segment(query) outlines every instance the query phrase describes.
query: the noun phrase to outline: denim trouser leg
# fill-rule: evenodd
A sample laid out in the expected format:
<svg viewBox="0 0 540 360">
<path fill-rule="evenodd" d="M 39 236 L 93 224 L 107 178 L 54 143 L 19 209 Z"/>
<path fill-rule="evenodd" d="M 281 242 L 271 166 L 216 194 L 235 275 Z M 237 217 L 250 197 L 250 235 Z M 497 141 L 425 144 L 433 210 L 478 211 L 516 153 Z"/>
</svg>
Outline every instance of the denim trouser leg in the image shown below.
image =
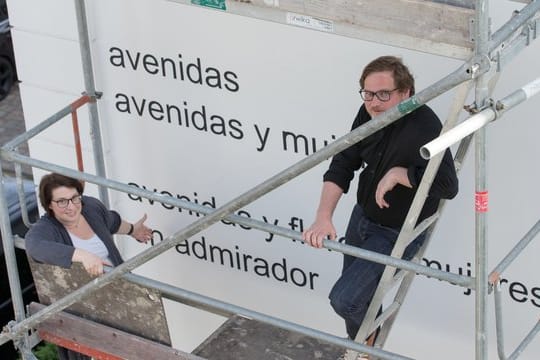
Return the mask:
<svg viewBox="0 0 540 360">
<path fill-rule="evenodd" d="M 344 255 L 344 260 L 342 274 L 331 290 L 329 297 L 333 308 L 345 321 L 347 333 L 350 338 L 354 339 L 366 314 L 371 300 L 375 292 L 385 267 L 384 265 L 348 255 Z M 366 218 L 361 207 L 356 205 L 350 219 L 346 234 L 346 244 L 383 254 L 390 255 L 400 231 L 373 223 Z M 406 248 L 403 258 L 408 259 L 412 258 L 422 244 L 424 237 L 421 235 Z"/>
</svg>

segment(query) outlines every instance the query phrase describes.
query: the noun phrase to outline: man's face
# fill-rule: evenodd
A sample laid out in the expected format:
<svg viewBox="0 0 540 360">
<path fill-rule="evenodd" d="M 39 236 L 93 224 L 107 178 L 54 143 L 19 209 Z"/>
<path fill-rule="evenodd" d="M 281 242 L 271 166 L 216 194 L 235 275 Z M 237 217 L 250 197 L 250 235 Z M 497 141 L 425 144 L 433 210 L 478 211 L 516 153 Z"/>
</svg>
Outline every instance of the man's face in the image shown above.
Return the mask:
<svg viewBox="0 0 540 360">
<path fill-rule="evenodd" d="M 389 101 L 381 101 L 377 96 L 373 96 L 373 100 L 364 100 L 367 111 L 372 117 L 374 117 L 384 112 L 388 109 L 398 104 L 410 96 L 410 91 L 400 92 L 396 90 L 392 72 L 388 71 L 382 72 L 374 72 L 367 76 L 364 81 L 364 90 L 372 93 L 376 93 L 382 91 L 386 91 L 390 92 Z"/>
</svg>

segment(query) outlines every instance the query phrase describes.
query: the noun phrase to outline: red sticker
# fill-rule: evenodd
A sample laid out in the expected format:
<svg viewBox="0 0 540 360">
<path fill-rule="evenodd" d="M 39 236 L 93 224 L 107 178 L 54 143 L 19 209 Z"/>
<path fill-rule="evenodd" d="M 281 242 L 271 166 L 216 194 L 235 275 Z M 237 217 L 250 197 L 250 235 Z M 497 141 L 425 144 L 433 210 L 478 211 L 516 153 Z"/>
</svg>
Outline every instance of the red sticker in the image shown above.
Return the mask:
<svg viewBox="0 0 540 360">
<path fill-rule="evenodd" d="M 476 192 L 475 195 L 475 208 L 476 212 L 487 212 L 488 210 L 488 194 L 487 190 L 482 192 Z"/>
</svg>

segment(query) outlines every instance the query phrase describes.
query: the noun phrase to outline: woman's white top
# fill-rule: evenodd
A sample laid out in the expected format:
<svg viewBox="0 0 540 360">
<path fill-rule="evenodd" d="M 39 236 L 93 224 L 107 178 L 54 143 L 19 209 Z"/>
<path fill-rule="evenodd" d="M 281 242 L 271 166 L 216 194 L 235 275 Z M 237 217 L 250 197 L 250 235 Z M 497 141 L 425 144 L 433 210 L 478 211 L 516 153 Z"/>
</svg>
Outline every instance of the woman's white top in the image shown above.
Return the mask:
<svg viewBox="0 0 540 360">
<path fill-rule="evenodd" d="M 87 251 L 96 255 L 103 259 L 105 261 L 112 265 L 112 261 L 109 257 L 109 253 L 106 247 L 101 239 L 95 234 L 89 239 L 82 239 L 73 234 L 68 232 L 75 248 L 78 248 Z"/>
</svg>

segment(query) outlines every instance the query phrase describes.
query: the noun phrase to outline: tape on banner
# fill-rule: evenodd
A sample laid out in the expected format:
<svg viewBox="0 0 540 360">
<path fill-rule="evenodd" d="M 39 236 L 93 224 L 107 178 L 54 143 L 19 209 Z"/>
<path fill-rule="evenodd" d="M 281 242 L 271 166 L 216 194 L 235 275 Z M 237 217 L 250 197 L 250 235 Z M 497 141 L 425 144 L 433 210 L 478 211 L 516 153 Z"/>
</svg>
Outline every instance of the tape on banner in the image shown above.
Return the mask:
<svg viewBox="0 0 540 360">
<path fill-rule="evenodd" d="M 476 192 L 475 195 L 475 208 L 476 212 L 487 212 L 488 210 L 488 191 L 484 191 L 480 192 Z"/>
</svg>

